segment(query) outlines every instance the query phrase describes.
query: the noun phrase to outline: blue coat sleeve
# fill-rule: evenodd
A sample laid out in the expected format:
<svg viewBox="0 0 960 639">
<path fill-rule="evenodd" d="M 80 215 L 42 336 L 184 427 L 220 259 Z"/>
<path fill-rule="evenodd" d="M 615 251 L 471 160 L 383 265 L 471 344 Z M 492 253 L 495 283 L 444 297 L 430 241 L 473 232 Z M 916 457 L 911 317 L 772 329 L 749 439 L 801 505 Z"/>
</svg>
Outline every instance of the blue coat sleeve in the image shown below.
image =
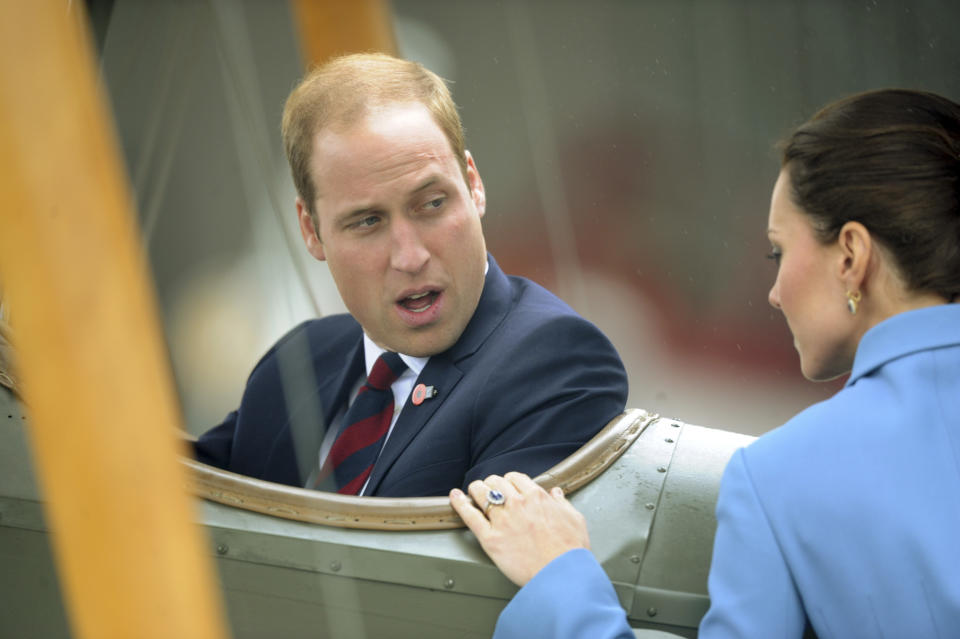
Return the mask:
<svg viewBox="0 0 960 639">
<path fill-rule="evenodd" d="M 708 583 L 711 606 L 700 625 L 700 639 L 736 637 L 756 637 L 801 638 L 806 619 L 801 600 L 790 571 L 754 486 L 748 466 L 745 450 L 741 449 L 734 454 L 727 466 L 721 484 L 717 508 L 718 525 Z"/>
<path fill-rule="evenodd" d="M 603 570 L 590 552 L 583 548 L 566 552 L 546 566 L 525 585 L 502 612 L 495 629 L 494 639 L 578 639 L 586 637 L 593 639 L 634 639 L 634 634 L 627 622 L 626 615 L 618 600 L 613 587 Z"/>
</svg>

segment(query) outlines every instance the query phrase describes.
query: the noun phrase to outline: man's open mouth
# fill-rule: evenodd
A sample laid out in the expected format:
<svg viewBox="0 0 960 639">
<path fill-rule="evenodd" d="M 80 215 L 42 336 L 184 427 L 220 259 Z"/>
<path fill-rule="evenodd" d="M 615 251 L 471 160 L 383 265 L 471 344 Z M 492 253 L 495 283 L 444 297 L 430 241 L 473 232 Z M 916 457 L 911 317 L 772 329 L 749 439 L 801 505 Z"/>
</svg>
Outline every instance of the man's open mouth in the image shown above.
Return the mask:
<svg viewBox="0 0 960 639">
<path fill-rule="evenodd" d="M 424 312 L 432 306 L 440 292 L 438 291 L 427 291 L 425 292 L 416 294 L 400 299 L 398 304 L 407 310 L 412 312 L 419 313 Z"/>
</svg>

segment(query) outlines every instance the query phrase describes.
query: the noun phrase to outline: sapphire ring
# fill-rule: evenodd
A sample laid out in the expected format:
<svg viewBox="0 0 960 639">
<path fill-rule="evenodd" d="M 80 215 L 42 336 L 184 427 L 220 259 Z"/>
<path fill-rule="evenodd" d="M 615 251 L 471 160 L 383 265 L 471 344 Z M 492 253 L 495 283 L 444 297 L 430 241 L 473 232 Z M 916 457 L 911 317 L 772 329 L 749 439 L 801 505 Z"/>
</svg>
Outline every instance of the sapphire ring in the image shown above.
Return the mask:
<svg viewBox="0 0 960 639">
<path fill-rule="evenodd" d="M 505 504 L 506 498 L 503 493 L 495 489 L 490 489 L 487 494 L 487 499 L 483 509 L 485 517 L 491 506 L 501 506 Z"/>
</svg>

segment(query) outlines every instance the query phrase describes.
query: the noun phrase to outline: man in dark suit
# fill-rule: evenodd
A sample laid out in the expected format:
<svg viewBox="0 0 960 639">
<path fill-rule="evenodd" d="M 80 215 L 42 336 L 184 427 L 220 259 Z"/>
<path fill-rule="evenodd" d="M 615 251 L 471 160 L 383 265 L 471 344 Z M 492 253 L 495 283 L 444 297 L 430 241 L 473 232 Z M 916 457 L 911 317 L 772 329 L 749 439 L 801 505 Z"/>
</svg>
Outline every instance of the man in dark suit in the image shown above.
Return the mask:
<svg viewBox="0 0 960 639">
<path fill-rule="evenodd" d="M 484 188 L 472 156 L 464 147 L 462 125 L 444 82 L 418 64 L 372 53 L 341 57 L 312 72 L 291 94 L 284 111 L 283 136 L 298 193 L 296 204 L 303 239 L 311 256 L 326 262 L 350 315 L 326 317 L 297 326 L 266 354 L 251 374 L 239 409 L 197 441 L 196 454 L 201 461 L 258 478 L 299 486 L 327 487 L 355 494 L 393 496 L 445 495 L 452 488 L 489 475 L 517 469 L 534 476 L 567 457 L 625 407 L 627 379 L 616 351 L 600 331 L 547 291 L 526 279 L 505 276 L 486 251 L 480 220 L 485 210 Z M 394 396 L 381 414 L 383 431 L 355 454 L 371 456 L 364 473 L 347 486 L 340 476 L 342 442 L 361 426 L 354 414 L 372 395 L 363 380 L 377 376 L 377 362 L 383 352 L 400 354 L 388 387 Z"/>
</svg>

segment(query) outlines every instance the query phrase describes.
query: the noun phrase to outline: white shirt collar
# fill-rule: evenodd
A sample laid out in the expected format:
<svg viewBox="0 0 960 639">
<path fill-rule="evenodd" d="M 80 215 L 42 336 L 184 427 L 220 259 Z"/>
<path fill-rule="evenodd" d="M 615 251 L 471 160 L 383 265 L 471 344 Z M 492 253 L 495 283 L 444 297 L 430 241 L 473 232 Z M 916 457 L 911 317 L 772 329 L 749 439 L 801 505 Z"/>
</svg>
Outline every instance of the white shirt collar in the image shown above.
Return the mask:
<svg viewBox="0 0 960 639">
<path fill-rule="evenodd" d="M 376 361 L 385 350 L 376 345 L 364 332 L 364 346 L 365 368 L 368 377 Z M 414 373 L 414 378 L 418 377 L 430 358 L 428 357 L 415 357 L 399 353 L 400 357 L 407 365 L 410 371 Z"/>
</svg>

